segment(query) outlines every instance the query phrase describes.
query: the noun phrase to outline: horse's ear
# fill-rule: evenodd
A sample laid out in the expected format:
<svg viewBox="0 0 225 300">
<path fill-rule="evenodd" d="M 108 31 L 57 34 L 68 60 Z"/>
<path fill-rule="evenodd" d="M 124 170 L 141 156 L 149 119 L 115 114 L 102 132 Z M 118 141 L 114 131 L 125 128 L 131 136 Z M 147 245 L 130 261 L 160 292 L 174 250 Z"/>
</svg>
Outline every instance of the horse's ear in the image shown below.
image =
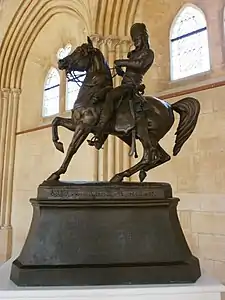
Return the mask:
<svg viewBox="0 0 225 300">
<path fill-rule="evenodd" d="M 94 48 L 93 45 L 91 38 L 88 36 L 87 39 L 87 41 L 90 47 L 91 46 L 93 48 Z"/>
</svg>

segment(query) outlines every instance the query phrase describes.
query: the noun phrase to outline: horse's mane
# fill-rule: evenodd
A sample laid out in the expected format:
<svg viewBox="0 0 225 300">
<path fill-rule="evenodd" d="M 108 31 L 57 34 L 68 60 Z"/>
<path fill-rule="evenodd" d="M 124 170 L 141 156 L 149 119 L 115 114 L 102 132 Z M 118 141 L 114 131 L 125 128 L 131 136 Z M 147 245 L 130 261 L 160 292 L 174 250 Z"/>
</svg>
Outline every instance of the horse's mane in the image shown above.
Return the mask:
<svg viewBox="0 0 225 300">
<path fill-rule="evenodd" d="M 101 70 L 107 73 L 107 77 L 108 75 L 111 79 L 112 77 L 111 72 L 108 63 L 100 49 L 96 48 L 93 49 L 95 49 L 95 53 L 94 58 L 96 59 L 96 63 L 99 65 Z"/>
</svg>

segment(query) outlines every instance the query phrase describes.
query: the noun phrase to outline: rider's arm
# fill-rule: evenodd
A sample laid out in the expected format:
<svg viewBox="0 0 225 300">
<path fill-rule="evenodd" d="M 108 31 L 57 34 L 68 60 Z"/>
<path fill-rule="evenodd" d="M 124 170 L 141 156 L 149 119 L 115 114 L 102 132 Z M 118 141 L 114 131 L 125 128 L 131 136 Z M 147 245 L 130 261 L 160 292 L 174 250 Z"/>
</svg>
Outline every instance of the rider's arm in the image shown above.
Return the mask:
<svg viewBox="0 0 225 300">
<path fill-rule="evenodd" d="M 119 67 L 131 67 L 131 68 L 139 70 L 142 66 L 142 62 L 139 60 L 134 60 L 130 61 L 129 59 L 119 59 L 121 60 L 116 60 L 115 63 L 116 66 Z"/>
<path fill-rule="evenodd" d="M 139 59 L 131 59 L 133 60 L 127 59 L 123 59 L 115 60 L 115 65 L 119 67 L 130 67 L 134 69 L 140 70 L 142 68 L 143 64 L 146 65 L 146 60 L 148 60 L 151 66 L 154 60 L 154 53 L 151 49 L 148 55 L 145 56 L 147 57 L 143 59 L 143 57 Z"/>
</svg>

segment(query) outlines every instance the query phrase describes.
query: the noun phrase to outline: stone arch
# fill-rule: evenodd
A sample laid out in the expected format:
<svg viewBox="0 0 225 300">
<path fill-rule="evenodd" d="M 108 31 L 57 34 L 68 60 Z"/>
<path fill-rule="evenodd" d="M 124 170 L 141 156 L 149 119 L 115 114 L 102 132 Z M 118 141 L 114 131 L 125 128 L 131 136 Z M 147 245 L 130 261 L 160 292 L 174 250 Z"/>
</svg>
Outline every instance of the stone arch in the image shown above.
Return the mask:
<svg viewBox="0 0 225 300">
<path fill-rule="evenodd" d="M 191 7 L 197 11 L 203 16 L 204 16 L 206 23 L 207 25 L 207 20 L 205 12 L 198 6 L 192 3 L 186 3 L 180 7 L 172 21 L 170 28 L 170 36 L 171 38 L 172 31 L 176 22 L 177 22 L 177 19 L 180 15 L 187 7 Z"/>
<path fill-rule="evenodd" d="M 16 88 L 20 88 L 21 86 L 22 75 L 26 60 L 28 54 L 34 41 L 41 30 L 50 19 L 57 14 L 64 13 L 75 15 L 84 25 L 88 33 L 91 31 L 90 17 L 85 5 L 84 6 L 84 1 L 58 0 L 35 1 L 30 0 L 22 2 L 11 23 L 3 41 L 0 53 L 0 60 L 2 63 L 2 71 L 0 77 L 0 83 L 1 87 Z"/>
<path fill-rule="evenodd" d="M 135 15 L 139 4 L 142 1 L 136 0 L 119 0 L 109 1 L 99 0 L 97 7 L 94 28 L 95 28 L 95 32 L 104 36 L 110 35 L 117 36 L 125 36 L 129 35 L 130 26 L 132 25 L 135 19 Z"/>
</svg>

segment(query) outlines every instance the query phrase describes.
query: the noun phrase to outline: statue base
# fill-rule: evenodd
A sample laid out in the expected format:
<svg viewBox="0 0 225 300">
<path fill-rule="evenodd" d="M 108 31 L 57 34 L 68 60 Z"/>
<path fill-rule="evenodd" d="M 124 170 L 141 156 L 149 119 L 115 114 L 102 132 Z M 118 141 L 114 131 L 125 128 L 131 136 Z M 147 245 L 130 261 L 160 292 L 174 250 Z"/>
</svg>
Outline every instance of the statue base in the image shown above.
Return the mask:
<svg viewBox="0 0 225 300">
<path fill-rule="evenodd" d="M 181 283 L 195 282 L 201 275 L 198 259 L 192 255 L 184 237 L 177 215 L 176 207 L 179 199 L 172 197 L 172 190 L 170 184 L 160 183 L 81 183 L 45 182 L 39 186 L 37 199 L 30 199 L 33 206 L 33 219 L 27 239 L 19 257 L 13 263 L 11 273 L 11 281 L 20 286 L 72 286 L 95 285 L 156 284 Z"/>
</svg>

